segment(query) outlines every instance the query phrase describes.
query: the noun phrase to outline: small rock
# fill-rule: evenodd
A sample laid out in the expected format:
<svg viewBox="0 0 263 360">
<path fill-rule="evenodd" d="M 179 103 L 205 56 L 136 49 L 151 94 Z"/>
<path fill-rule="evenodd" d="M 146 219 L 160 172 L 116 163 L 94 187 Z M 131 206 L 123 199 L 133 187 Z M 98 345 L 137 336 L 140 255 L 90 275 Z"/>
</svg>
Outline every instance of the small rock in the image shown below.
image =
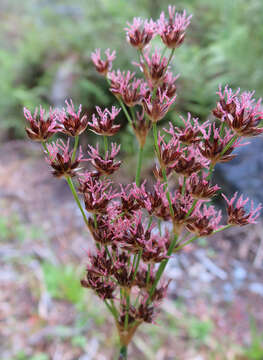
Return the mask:
<svg viewBox="0 0 263 360">
<path fill-rule="evenodd" d="M 239 280 L 241 281 L 245 280 L 245 279 L 247 276 L 247 272 L 244 268 L 240 267 L 236 267 L 233 272 L 233 277 L 234 275 L 235 280 Z"/>
<path fill-rule="evenodd" d="M 228 302 L 232 302 L 234 300 L 235 292 L 233 285 L 230 283 L 225 283 L 223 286 L 223 297 L 224 301 Z"/>
<path fill-rule="evenodd" d="M 263 296 L 263 284 L 259 283 L 252 283 L 249 285 L 249 289 L 251 292 L 261 296 Z"/>
</svg>

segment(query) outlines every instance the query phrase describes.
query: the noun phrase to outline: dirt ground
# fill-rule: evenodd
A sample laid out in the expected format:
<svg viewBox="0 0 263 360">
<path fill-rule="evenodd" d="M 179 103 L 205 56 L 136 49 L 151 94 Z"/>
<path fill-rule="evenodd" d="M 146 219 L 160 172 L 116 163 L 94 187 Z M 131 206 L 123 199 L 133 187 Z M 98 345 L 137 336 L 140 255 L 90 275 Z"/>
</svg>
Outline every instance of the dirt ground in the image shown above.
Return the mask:
<svg viewBox="0 0 263 360">
<path fill-rule="evenodd" d="M 3 144 L 0 153 L 0 243 L 0 360 L 43 360 L 47 359 L 64 360 L 114 359 L 117 353 L 113 350 L 117 345 L 117 336 L 112 330 L 111 319 L 104 308 L 89 292 L 85 292 L 84 304 L 88 313 L 74 305 L 74 300 L 60 299 L 48 292 L 42 264 L 50 263 L 57 267 L 72 265 L 77 276 L 83 271 L 85 264 L 85 252 L 91 245 L 90 237 L 83 227 L 81 215 L 77 210 L 66 182 L 53 178 L 47 165 L 43 159 L 37 145 L 22 141 Z M 196 244 L 190 246 L 170 260 L 167 276 L 173 280 L 170 286 L 168 299 L 162 304 L 160 315 L 156 325 L 144 326 L 138 333 L 129 351 L 131 359 L 185 360 L 228 359 L 253 359 L 243 353 L 243 349 L 249 345 L 253 339 L 251 328 L 252 319 L 256 324 L 257 334 L 263 331 L 263 248 L 262 223 L 258 225 L 240 229 L 230 229 L 213 237 L 201 240 Z"/>
</svg>

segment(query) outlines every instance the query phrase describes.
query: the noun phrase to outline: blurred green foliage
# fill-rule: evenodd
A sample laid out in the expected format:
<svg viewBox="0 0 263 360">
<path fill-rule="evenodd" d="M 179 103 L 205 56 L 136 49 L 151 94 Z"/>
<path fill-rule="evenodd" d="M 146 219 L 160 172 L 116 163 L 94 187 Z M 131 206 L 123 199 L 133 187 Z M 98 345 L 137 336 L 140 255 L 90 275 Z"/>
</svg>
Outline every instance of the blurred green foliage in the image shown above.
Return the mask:
<svg viewBox="0 0 263 360">
<path fill-rule="evenodd" d="M 263 357 L 263 333 L 258 330 L 255 320 L 252 316 L 250 320 L 250 325 L 251 341 L 250 346 L 244 350 L 244 355 L 248 358 L 246 359 L 257 360 L 261 360 Z"/>
<path fill-rule="evenodd" d="M 116 50 L 118 55 L 114 67 L 124 69 L 131 67 L 130 61 L 138 58 L 135 50 L 129 47 L 125 40 L 124 28 L 127 21 L 131 21 L 133 17 L 158 17 L 161 10 L 167 11 L 167 5 L 172 1 L 142 0 L 99 0 L 95 1 L 81 0 L 72 1 L 66 0 L 35 0 L 14 1 L 2 0 L 0 6 L 1 21 L 0 26 L 0 108 L 1 130 L 6 129 L 5 136 L 13 137 L 24 136 L 24 121 L 21 110 L 25 105 L 31 109 L 40 104 L 46 105 L 62 105 L 65 97 L 71 97 L 78 103 L 82 103 L 88 113 L 94 110 L 94 105 L 108 106 L 115 102 L 108 90 L 104 79 L 96 74 L 90 60 L 90 53 L 98 47 L 104 50 L 109 47 Z M 177 0 L 176 5 L 178 10 L 186 8 L 188 12 L 193 14 L 192 24 L 188 32 L 186 41 L 182 47 L 177 49 L 174 64 L 174 71 L 181 74 L 178 84 L 178 99 L 175 110 L 169 117 L 175 117 L 178 112 L 183 113 L 190 111 L 204 119 L 208 116 L 215 100 L 216 89 L 219 83 L 250 90 L 255 89 L 258 97 L 263 95 L 262 41 L 263 37 L 263 0 L 223 0 L 219 1 L 203 0 Z"/>
<path fill-rule="evenodd" d="M 81 287 L 79 277 L 75 269 L 72 265 L 60 266 L 56 266 L 50 263 L 44 263 L 42 268 L 47 289 L 50 295 L 55 298 L 59 299 L 63 299 L 68 301 L 80 307 L 83 305 L 84 293 L 84 289 Z"/>
</svg>

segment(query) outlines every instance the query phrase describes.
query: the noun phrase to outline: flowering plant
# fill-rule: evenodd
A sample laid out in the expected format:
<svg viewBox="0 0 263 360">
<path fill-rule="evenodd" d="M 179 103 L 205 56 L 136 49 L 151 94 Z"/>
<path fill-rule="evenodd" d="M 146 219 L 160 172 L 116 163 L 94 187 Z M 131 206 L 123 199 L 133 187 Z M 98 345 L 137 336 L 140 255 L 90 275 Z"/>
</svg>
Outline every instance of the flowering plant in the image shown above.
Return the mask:
<svg viewBox="0 0 263 360">
<path fill-rule="evenodd" d="M 120 359 L 126 359 L 128 346 L 141 323 L 153 323 L 159 304 L 166 294 L 169 283 L 164 277 L 164 272 L 170 257 L 201 236 L 208 236 L 232 226 L 255 223 L 262 205 L 254 207 L 252 202 L 249 212 L 245 207 L 249 200 L 236 195 L 230 200 L 223 194 L 227 207 L 227 224 L 221 225 L 221 211 L 211 205 L 211 199 L 221 189 L 210 181 L 216 163 L 231 161 L 235 156 L 234 149 L 242 145 L 242 138 L 261 134 L 263 130 L 259 125 L 263 117 L 260 100 L 253 100 L 254 93 L 233 92 L 228 86 L 218 91 L 219 99 L 213 112 L 214 118 L 203 123 L 189 113 L 187 119 L 181 117 L 183 126 L 179 127 L 171 123 L 168 128 L 158 131 L 157 125 L 165 116 L 175 102 L 177 90 L 176 81 L 178 77 L 173 75 L 170 65 L 177 47 L 183 43 L 191 17 L 177 12 L 170 5 L 168 19 L 163 12 L 157 22 L 136 18 L 126 27 L 127 41 L 138 52 L 139 62 L 135 64 L 143 75 L 138 78 L 134 72 L 111 69 L 116 53 L 105 50 L 106 60 L 101 59 L 101 52 L 98 48 L 91 57 L 97 71 L 107 80 L 110 90 L 120 105 L 138 141 L 139 149 L 135 182 L 125 187 L 111 180 L 111 175 L 120 169 L 121 161 L 117 158 L 121 147 L 115 143 L 109 144 L 109 138 L 119 132 L 121 126 L 115 121 L 121 109 L 113 106 L 111 110 L 98 108 L 91 118 L 82 114 L 81 106 L 76 110 L 72 101 L 66 102 L 66 109 L 51 109 L 47 115 L 42 108 L 33 114 L 27 109 L 23 111 L 28 124 L 26 131 L 31 140 L 42 142 L 46 159 L 54 176 L 64 178 L 68 184 L 96 245 L 89 253 L 85 276 L 81 281 L 82 287 L 92 289 L 105 304 L 114 318 L 120 341 Z M 145 180 L 141 182 L 141 170 L 143 158 L 143 149 L 152 128 L 156 165 L 154 172 L 155 184 L 151 187 Z M 104 139 L 104 151 L 98 143 L 95 147 L 89 146 L 85 153 L 79 145 L 79 137 L 88 127 L 93 132 Z M 162 53 L 156 49 L 151 51 L 150 44 L 152 39 L 159 35 L 164 46 Z M 55 133 L 58 137 L 57 142 L 48 142 Z M 69 138 L 65 143 L 60 133 Z M 170 51 L 169 57 L 165 56 L 166 51 Z"/>
</svg>

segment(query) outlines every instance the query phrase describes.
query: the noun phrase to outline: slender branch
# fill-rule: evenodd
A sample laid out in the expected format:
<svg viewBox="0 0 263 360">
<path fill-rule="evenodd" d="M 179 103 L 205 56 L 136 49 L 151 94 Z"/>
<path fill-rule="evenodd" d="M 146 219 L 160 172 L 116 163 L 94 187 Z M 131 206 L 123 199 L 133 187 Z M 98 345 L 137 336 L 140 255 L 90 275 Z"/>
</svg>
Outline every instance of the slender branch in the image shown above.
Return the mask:
<svg viewBox="0 0 263 360">
<path fill-rule="evenodd" d="M 186 220 L 192 213 L 198 201 L 196 198 L 193 202 L 192 206 L 191 207 L 185 217 Z"/>
<path fill-rule="evenodd" d="M 126 331 L 128 328 L 129 313 L 130 301 L 130 295 L 126 293 L 126 289 L 125 291 L 126 301 L 126 312 L 125 314 L 124 327 Z"/>
<path fill-rule="evenodd" d="M 186 181 L 186 176 L 184 176 L 183 181 L 182 191 L 182 195 L 186 194 L 185 193 Z"/>
<path fill-rule="evenodd" d="M 132 124 L 132 120 L 126 108 L 126 107 L 121 99 L 117 96 L 115 96 L 123 110 L 127 119 L 130 124 L 131 126 Z M 106 76 L 106 80 L 111 87 L 110 78 L 109 80 Z"/>
<path fill-rule="evenodd" d="M 233 137 L 228 143 L 225 147 L 220 154 L 220 157 L 224 155 L 226 152 L 233 144 L 237 139 L 238 137 L 238 135 L 234 135 Z M 207 179 L 209 180 L 211 179 L 213 170 L 216 164 L 217 163 L 211 163 L 209 169 L 209 175 L 208 173 Z"/>
<path fill-rule="evenodd" d="M 139 151 L 137 164 L 136 177 L 135 181 L 137 186 L 140 186 L 140 177 L 142 164 L 143 156 L 143 148 L 144 147 L 140 146 Z"/>
<path fill-rule="evenodd" d="M 126 107 L 121 99 L 117 97 L 118 100 L 125 114 L 127 119 L 130 124 L 131 126 L 132 124 L 132 120 L 130 116 Z"/>
<path fill-rule="evenodd" d="M 45 151 L 45 153 L 46 151 L 48 155 L 49 153 L 49 152 L 45 141 L 42 141 L 41 143 Z"/>
<path fill-rule="evenodd" d="M 79 142 L 79 136 L 75 136 L 75 140 L 74 145 L 72 156 L 72 162 L 74 161 L 76 156 L 76 152 Z"/>
<path fill-rule="evenodd" d="M 162 174 L 164 179 L 166 192 L 166 195 L 169 205 L 170 212 L 172 217 L 174 217 L 174 211 L 172 205 L 171 197 L 168 188 L 168 181 L 165 170 L 166 169 L 162 168 Z M 153 127 L 153 131 L 155 147 L 157 154 L 157 156 L 160 163 L 160 154 L 158 144 L 157 126 L 155 122 L 153 122 L 152 127 Z M 161 167 L 161 164 L 160 165 Z"/>
<path fill-rule="evenodd" d="M 105 157 L 108 151 L 108 137 L 104 135 L 103 137 L 104 139 L 104 143 Z"/>
<path fill-rule="evenodd" d="M 132 281 L 134 280 L 136 276 L 138 271 L 139 265 L 141 259 L 142 253 L 142 249 L 141 249 L 138 254 L 136 263 L 135 268 L 134 275 L 133 273 Z"/>
<path fill-rule="evenodd" d="M 112 314 L 117 321 L 118 317 L 118 315 L 119 314 L 115 313 L 116 307 L 114 311 L 114 308 L 109 304 L 108 303 L 105 299 L 104 302 L 108 309 Z"/>
<path fill-rule="evenodd" d="M 184 243 L 179 246 L 175 249 L 175 253 L 180 250 L 187 245 L 194 241 L 200 237 L 201 236 L 197 235 L 193 237 Z M 231 227 L 233 225 L 229 224 L 227 225 L 226 225 L 214 231 L 210 234 L 210 236 L 222 231 L 223 231 Z"/>
<path fill-rule="evenodd" d="M 86 224 L 87 226 L 88 224 L 88 220 L 85 213 L 83 208 L 81 204 L 75 188 L 75 187 L 71 178 L 72 177 L 65 177 L 65 178 L 69 186 L 75 200 L 80 210 L 84 220 Z"/>
<path fill-rule="evenodd" d="M 117 360 L 126 360 L 127 358 L 127 347 L 126 345 L 122 345 L 120 349 L 119 359 Z"/>
<path fill-rule="evenodd" d="M 150 288 L 149 297 L 146 303 L 149 303 L 161 277 L 164 271 L 169 260 L 170 255 L 172 254 L 177 242 L 178 236 L 177 234 L 174 234 L 174 237 L 171 243 L 167 252 L 167 258 L 163 260 L 159 266 L 155 276 L 155 279 L 151 289 Z"/>
</svg>

